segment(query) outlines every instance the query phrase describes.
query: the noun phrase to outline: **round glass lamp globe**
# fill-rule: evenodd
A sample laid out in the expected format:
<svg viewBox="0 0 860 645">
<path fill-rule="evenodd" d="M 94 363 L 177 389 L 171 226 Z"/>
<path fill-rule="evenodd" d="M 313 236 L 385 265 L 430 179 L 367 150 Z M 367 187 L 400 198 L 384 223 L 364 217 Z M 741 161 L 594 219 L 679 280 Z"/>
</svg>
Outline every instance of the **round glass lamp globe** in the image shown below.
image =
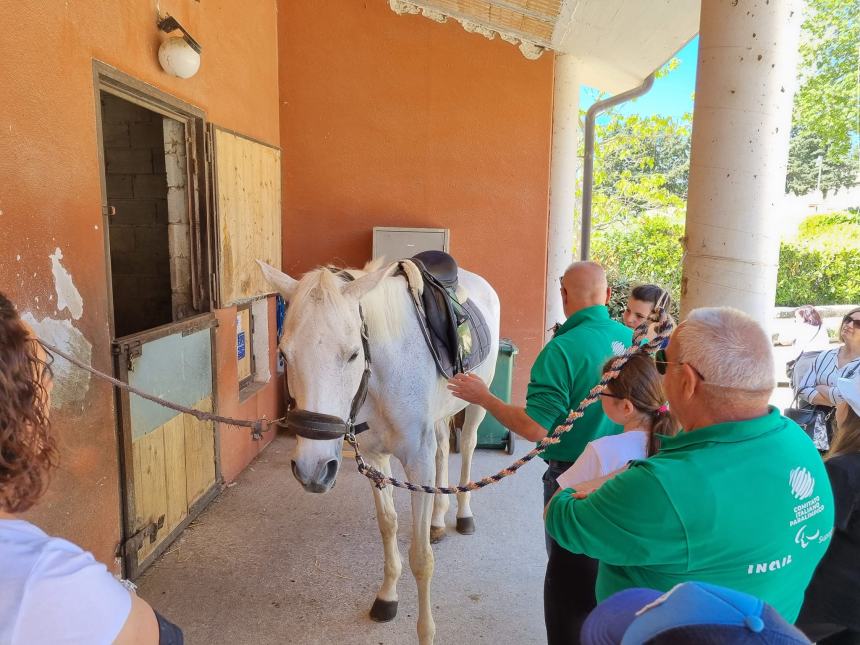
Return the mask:
<svg viewBox="0 0 860 645">
<path fill-rule="evenodd" d="M 200 55 L 181 37 L 171 37 L 164 41 L 159 48 L 158 59 L 164 71 L 173 76 L 185 79 L 195 76 L 200 66 Z"/>
</svg>

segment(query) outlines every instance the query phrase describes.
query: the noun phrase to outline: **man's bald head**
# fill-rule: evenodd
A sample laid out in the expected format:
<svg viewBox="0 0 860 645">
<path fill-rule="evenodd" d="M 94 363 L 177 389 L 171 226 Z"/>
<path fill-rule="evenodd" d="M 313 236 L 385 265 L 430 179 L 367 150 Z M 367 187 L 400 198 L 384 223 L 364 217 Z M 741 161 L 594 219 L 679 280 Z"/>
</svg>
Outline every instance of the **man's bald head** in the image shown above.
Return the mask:
<svg viewBox="0 0 860 645">
<path fill-rule="evenodd" d="M 562 296 L 565 315 L 569 317 L 579 310 L 596 305 L 604 305 L 608 302 L 610 293 L 605 272 L 602 266 L 594 262 L 588 261 L 579 261 L 571 264 L 566 270 L 562 280 Z"/>
</svg>

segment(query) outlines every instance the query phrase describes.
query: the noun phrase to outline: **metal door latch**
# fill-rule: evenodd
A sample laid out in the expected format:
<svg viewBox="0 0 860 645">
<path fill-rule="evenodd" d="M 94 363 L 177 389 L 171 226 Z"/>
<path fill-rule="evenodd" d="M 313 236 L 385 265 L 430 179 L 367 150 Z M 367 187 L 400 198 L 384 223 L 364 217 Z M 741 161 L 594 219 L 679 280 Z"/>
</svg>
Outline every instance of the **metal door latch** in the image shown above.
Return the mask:
<svg viewBox="0 0 860 645">
<path fill-rule="evenodd" d="M 152 522 L 146 525 L 135 533 L 122 543 L 121 550 L 123 555 L 128 556 L 137 553 L 143 545 L 145 541 L 148 537 L 150 545 L 156 541 L 158 532 L 162 529 L 164 525 L 165 515 L 162 514 L 156 522 Z"/>
<path fill-rule="evenodd" d="M 116 355 L 125 355 L 127 370 L 130 372 L 134 370 L 134 359 L 138 358 L 142 356 L 142 345 L 141 341 L 138 340 L 127 343 L 113 345 L 113 353 Z"/>
</svg>

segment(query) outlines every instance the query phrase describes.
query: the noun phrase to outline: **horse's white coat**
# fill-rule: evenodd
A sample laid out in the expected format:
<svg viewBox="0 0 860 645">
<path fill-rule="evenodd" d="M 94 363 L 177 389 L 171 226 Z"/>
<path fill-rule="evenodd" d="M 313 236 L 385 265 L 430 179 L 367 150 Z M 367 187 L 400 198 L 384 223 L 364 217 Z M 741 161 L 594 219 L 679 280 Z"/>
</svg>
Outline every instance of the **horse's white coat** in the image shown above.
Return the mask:
<svg viewBox="0 0 860 645">
<path fill-rule="evenodd" d="M 369 272 L 349 270 L 357 279 L 347 284 L 325 269 L 314 270 L 298 281 L 260 262 L 265 275 L 290 303 L 280 348 L 284 356 L 291 393 L 300 409 L 346 418 L 364 368 L 358 307 L 359 300 L 367 322 L 372 366 L 367 399 L 356 420 L 369 422 L 370 430 L 358 436 L 363 457 L 384 472 L 390 472 L 390 455 L 394 455 L 402 464 L 409 480 L 418 484 L 447 485 L 447 420 L 467 405 L 451 395 L 438 371 L 423 338 L 403 276 L 392 276 L 390 268 Z M 431 511 L 435 526 L 443 526 L 447 498 L 440 495 L 434 512 L 434 497 L 423 493 L 412 493 L 412 537 L 409 560 L 419 591 L 418 635 L 421 645 L 432 644 L 435 632 L 428 589 L 434 566 L 430 542 Z M 323 492 L 331 488 L 341 457 L 342 441 L 298 439 L 294 460 L 294 474 L 308 491 Z M 402 567 L 396 540 L 397 522 L 391 486 L 381 491 L 372 487 L 385 554 L 384 578 L 377 597 L 388 602 L 397 600 L 396 586 Z M 500 305 L 496 293 L 482 277 L 461 269 L 459 279 L 490 325 L 491 347 L 498 347 Z M 476 441 L 476 428 L 485 411 L 470 405 L 461 441 L 462 462 L 461 483 L 469 481 L 471 457 Z M 474 373 L 489 383 L 496 367 L 493 353 Z M 458 518 L 471 518 L 468 494 L 458 495 Z"/>
</svg>

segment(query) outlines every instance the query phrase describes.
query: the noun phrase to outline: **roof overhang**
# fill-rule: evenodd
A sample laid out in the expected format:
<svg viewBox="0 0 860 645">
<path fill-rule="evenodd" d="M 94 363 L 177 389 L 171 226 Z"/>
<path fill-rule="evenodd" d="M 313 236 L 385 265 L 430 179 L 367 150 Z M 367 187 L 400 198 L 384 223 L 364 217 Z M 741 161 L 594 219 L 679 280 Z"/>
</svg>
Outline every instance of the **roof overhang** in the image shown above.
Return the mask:
<svg viewBox="0 0 860 645">
<path fill-rule="evenodd" d="M 613 93 L 633 87 L 666 62 L 698 32 L 700 0 L 666 0 L 654 1 L 632 0 L 389 0 L 390 7 L 399 14 L 419 13 L 438 22 L 454 19 L 470 32 L 477 33 L 491 39 L 497 36 L 518 46 L 526 58 L 537 59 L 546 49 L 573 56 L 581 60 L 582 83 Z"/>
</svg>

